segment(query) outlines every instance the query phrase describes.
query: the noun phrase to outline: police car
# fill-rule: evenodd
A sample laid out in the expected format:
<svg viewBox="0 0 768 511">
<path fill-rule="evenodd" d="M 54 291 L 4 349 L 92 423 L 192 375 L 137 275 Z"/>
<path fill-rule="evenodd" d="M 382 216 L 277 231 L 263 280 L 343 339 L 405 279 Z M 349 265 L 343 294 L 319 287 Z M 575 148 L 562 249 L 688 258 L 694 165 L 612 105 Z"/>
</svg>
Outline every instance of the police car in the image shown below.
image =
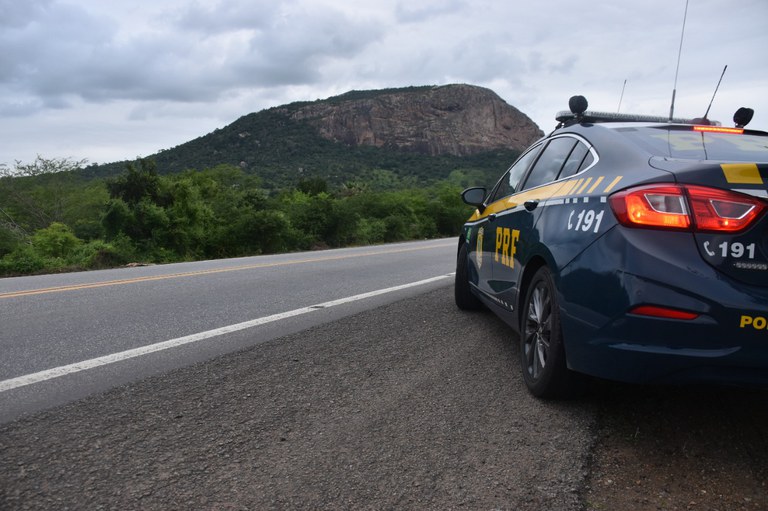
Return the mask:
<svg viewBox="0 0 768 511">
<path fill-rule="evenodd" d="M 768 133 L 744 129 L 753 112 L 742 107 L 733 118 L 737 127 L 726 127 L 701 119 L 693 121 L 589 112 L 583 96 L 571 98 L 571 111 L 558 114 L 559 127 L 522 153 L 491 190 L 473 187 L 462 192 L 463 201 L 477 208 L 464 226 L 458 245 L 455 297 L 459 309 L 489 308 L 519 333 L 523 376 L 529 390 L 537 397 L 554 398 L 569 396 L 583 375 L 633 383 L 721 383 L 768 387 Z"/>
</svg>

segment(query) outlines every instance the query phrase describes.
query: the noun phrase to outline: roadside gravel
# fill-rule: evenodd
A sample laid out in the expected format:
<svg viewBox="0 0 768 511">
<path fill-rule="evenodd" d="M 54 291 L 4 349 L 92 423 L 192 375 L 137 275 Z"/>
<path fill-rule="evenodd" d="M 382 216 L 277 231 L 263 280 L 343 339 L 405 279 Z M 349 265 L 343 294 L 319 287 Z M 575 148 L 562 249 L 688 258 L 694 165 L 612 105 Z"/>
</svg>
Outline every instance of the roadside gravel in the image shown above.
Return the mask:
<svg viewBox="0 0 768 511">
<path fill-rule="evenodd" d="M 699 387 L 640 387 L 606 384 L 596 385 L 588 400 L 598 405 L 598 435 L 591 471 L 584 494 L 585 506 L 588 511 L 654 511 L 658 510 L 735 511 L 767 511 L 768 505 L 768 392 L 725 388 Z"/>
</svg>

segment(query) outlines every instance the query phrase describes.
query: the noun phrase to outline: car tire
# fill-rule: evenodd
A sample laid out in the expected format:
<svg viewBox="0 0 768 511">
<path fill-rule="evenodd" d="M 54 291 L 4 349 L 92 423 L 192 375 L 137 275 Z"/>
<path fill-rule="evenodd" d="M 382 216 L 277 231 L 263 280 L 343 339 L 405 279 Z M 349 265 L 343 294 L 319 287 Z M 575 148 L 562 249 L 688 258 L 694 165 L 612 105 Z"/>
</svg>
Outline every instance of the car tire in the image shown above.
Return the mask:
<svg viewBox="0 0 768 511">
<path fill-rule="evenodd" d="M 527 289 L 520 332 L 520 351 L 523 376 L 529 391 L 536 397 L 548 399 L 559 399 L 573 397 L 580 387 L 577 375 L 567 368 L 556 289 L 551 273 L 547 267 L 540 267 L 534 275 Z"/>
<path fill-rule="evenodd" d="M 458 254 L 455 276 L 455 283 L 454 287 L 455 301 L 459 309 L 466 310 L 477 310 L 482 308 L 482 304 L 478 298 L 471 291 L 468 275 L 468 257 L 466 244 L 462 244 Z"/>
</svg>

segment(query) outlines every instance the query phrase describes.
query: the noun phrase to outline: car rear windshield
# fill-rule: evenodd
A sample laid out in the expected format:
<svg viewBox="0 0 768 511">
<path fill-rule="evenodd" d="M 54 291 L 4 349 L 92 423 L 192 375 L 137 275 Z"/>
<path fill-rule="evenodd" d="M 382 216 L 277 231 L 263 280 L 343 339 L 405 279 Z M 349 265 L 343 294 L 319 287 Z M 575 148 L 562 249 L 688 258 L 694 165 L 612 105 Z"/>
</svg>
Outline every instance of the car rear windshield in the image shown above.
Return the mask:
<svg viewBox="0 0 768 511">
<path fill-rule="evenodd" d="M 768 138 L 765 134 L 745 133 L 740 134 L 728 133 L 696 132 L 687 126 L 673 127 L 625 127 L 615 129 L 653 155 L 681 159 L 753 162 L 768 162 Z"/>
</svg>

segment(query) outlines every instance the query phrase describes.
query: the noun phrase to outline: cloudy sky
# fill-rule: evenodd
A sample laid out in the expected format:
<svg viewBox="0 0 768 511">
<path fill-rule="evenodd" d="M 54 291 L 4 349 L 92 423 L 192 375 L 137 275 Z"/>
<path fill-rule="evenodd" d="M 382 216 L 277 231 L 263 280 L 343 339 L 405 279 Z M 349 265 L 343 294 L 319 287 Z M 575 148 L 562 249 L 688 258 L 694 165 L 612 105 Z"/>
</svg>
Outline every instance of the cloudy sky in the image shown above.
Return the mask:
<svg viewBox="0 0 768 511">
<path fill-rule="evenodd" d="M 669 115 L 686 0 L 316 0 L 0 0 L 0 163 L 31 162 L 38 154 L 46 158 L 66 157 L 100 163 L 151 155 L 225 126 L 244 114 L 295 101 L 322 99 L 351 90 L 457 83 L 484 85 L 529 116 L 545 131 L 553 127 L 555 111 L 566 109 L 570 95 L 585 94 L 591 109 Z M 676 116 L 693 117 L 704 114 L 724 66 L 729 66 L 708 117 L 729 123 L 737 106 L 750 106 L 757 112 L 750 127 L 768 130 L 768 0 L 690 0 L 677 85 Z"/>
</svg>

